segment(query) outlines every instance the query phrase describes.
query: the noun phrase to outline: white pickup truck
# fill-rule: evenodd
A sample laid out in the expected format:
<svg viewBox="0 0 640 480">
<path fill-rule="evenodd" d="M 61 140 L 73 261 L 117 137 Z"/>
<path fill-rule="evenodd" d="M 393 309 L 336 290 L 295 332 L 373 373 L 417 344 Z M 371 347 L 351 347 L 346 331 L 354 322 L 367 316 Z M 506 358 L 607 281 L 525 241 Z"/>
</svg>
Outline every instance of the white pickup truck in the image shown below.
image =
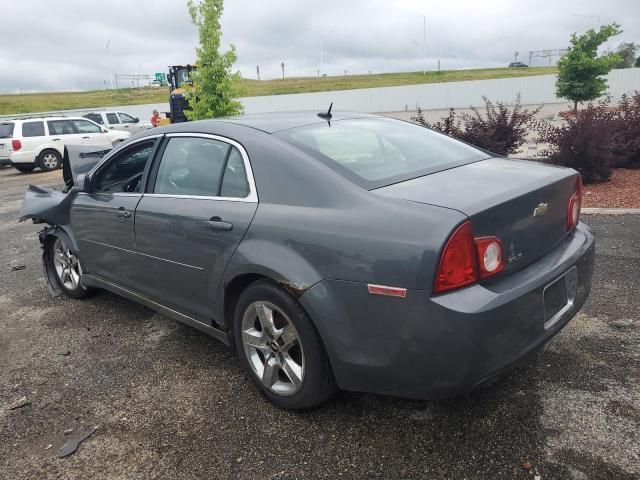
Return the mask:
<svg viewBox="0 0 640 480">
<path fill-rule="evenodd" d="M 106 127 L 111 130 L 115 130 L 126 131 L 134 134 L 140 131 L 152 128 L 152 124 L 149 122 L 143 121 L 124 112 L 116 111 L 100 111 L 85 114 L 84 117 Z"/>
</svg>

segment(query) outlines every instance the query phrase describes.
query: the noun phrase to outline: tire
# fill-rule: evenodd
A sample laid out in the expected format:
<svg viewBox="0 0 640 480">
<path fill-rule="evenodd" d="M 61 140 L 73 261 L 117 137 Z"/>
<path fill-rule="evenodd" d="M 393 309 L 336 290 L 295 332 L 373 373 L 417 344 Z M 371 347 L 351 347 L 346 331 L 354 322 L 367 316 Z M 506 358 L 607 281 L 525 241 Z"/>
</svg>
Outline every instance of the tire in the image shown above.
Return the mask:
<svg viewBox="0 0 640 480">
<path fill-rule="evenodd" d="M 252 284 L 243 291 L 237 302 L 233 325 L 233 340 L 243 369 L 266 398 L 279 407 L 286 409 L 301 409 L 313 407 L 328 399 L 336 390 L 335 382 L 328 358 L 320 338 L 308 315 L 289 293 L 269 281 L 261 280 Z"/>
<path fill-rule="evenodd" d="M 33 164 L 13 164 L 14 168 L 23 173 L 27 173 L 31 172 L 35 169 L 35 165 Z"/>
<path fill-rule="evenodd" d="M 82 269 L 78 258 L 69 251 L 68 247 L 63 239 L 59 237 L 49 237 L 45 243 L 44 248 L 45 261 L 50 272 L 49 277 L 51 281 L 55 281 L 58 287 L 66 296 L 77 299 L 87 297 L 91 291 L 83 286 L 81 281 L 82 273 Z"/>
<path fill-rule="evenodd" d="M 59 152 L 53 149 L 49 149 L 41 152 L 38 158 L 38 165 L 42 171 L 46 171 L 47 172 L 55 170 L 61 167 L 62 163 L 62 158 Z"/>
</svg>

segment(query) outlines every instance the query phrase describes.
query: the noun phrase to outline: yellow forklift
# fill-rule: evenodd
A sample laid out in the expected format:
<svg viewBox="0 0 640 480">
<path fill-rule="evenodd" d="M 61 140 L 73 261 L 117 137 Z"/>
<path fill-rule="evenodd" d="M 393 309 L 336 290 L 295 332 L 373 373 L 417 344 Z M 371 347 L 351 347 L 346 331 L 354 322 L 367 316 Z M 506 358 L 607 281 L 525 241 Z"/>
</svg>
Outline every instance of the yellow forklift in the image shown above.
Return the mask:
<svg viewBox="0 0 640 480">
<path fill-rule="evenodd" d="M 195 65 L 176 65 L 174 66 L 169 66 L 169 72 L 167 77 L 167 81 L 169 88 L 169 102 L 170 112 L 165 112 L 166 118 L 161 118 L 159 124 L 164 125 L 175 123 L 179 123 L 189 121 L 184 112 L 189 109 L 189 105 L 184 93 L 184 84 L 191 84 L 190 74 L 197 69 Z"/>
</svg>

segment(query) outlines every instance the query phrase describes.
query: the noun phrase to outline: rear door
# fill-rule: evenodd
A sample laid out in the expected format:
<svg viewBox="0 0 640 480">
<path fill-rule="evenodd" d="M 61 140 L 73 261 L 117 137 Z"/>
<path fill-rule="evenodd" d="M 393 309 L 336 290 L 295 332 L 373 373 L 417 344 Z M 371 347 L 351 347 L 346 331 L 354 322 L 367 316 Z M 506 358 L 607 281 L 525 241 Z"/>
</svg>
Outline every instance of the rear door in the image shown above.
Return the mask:
<svg viewBox="0 0 640 480">
<path fill-rule="evenodd" d="M 71 223 L 80 251 L 83 268 L 89 273 L 123 286 L 135 289 L 134 274 L 137 263 L 134 223 L 135 208 L 142 197 L 143 178 L 156 146 L 157 137 L 135 143 L 114 156 L 93 175 L 91 193 L 80 193 L 74 201 L 71 211 Z"/>
<path fill-rule="evenodd" d="M 105 113 L 106 120 L 108 125 L 108 128 L 114 130 L 123 130 L 120 120 L 117 114 L 113 112 L 109 112 L 111 113 Z"/>
<path fill-rule="evenodd" d="M 152 169 L 146 193 L 138 205 L 135 213 L 136 242 L 143 268 L 139 271 L 146 295 L 202 321 L 211 320 L 217 289 L 229 259 L 242 239 L 257 209 L 257 197 L 248 157 L 242 146 L 233 141 L 214 136 L 175 134 L 167 136 L 161 156 Z"/>
<path fill-rule="evenodd" d="M 73 119 L 72 121 L 79 135 L 82 144 L 99 145 L 110 143 L 110 140 L 108 134 L 103 132 L 102 127 L 89 120 L 83 119 Z"/>
</svg>

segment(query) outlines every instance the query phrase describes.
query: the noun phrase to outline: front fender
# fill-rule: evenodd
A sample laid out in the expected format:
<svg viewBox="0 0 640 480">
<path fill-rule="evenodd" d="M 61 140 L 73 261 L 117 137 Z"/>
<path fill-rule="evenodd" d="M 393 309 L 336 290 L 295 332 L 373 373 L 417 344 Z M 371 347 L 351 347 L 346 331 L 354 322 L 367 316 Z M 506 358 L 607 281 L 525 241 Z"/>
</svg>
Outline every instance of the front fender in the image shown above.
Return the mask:
<svg viewBox="0 0 640 480">
<path fill-rule="evenodd" d="M 22 207 L 20 212 L 19 221 L 31 219 L 36 223 L 48 223 L 52 225 L 68 225 L 70 217 L 70 210 L 71 204 L 76 193 L 72 191 L 67 193 L 57 190 L 31 185 L 30 184 L 25 193 Z"/>
</svg>

